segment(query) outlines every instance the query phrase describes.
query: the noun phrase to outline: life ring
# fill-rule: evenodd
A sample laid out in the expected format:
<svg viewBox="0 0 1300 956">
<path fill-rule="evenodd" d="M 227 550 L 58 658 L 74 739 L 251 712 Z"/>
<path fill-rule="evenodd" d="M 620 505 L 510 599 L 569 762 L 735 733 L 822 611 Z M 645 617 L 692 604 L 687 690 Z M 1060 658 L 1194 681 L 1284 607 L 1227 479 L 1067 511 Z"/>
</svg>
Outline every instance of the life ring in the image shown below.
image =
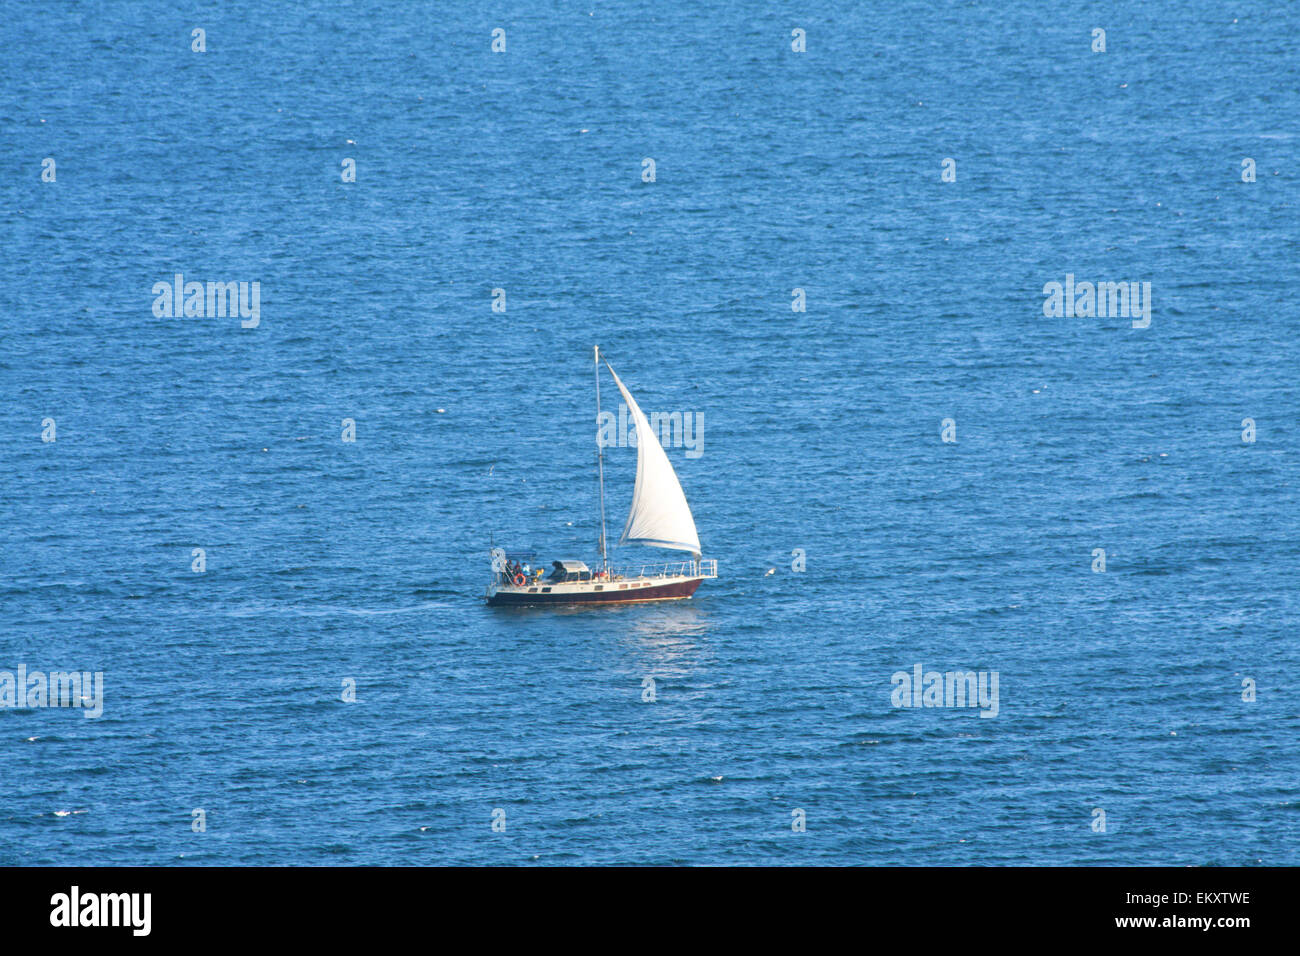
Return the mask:
<svg viewBox="0 0 1300 956">
<path fill-rule="evenodd" d="M 520 587 L 524 586 L 527 581 L 526 577 L 521 573 L 516 573 L 513 579 L 514 586 Z"/>
</svg>

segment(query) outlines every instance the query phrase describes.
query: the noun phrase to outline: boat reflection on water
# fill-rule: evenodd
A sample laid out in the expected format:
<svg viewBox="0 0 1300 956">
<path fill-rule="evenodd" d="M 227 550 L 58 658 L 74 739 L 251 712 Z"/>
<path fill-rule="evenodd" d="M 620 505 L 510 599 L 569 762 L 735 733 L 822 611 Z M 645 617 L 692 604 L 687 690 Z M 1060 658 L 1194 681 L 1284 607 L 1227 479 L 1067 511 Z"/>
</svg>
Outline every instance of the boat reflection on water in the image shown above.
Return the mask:
<svg viewBox="0 0 1300 956">
<path fill-rule="evenodd" d="M 581 619 L 618 622 L 621 633 L 638 642 L 661 640 L 679 640 L 685 637 L 702 636 L 708 633 L 712 621 L 707 606 L 684 602 L 665 602 L 660 604 L 624 604 L 602 605 L 570 604 L 546 608 L 530 605 L 508 606 L 494 606 L 493 610 L 499 614 L 524 618 L 539 616 L 540 611 L 545 610 L 545 617 L 558 619 L 569 617 Z"/>
<path fill-rule="evenodd" d="M 648 685 L 645 678 L 650 677 L 659 685 L 666 681 L 679 681 L 689 678 L 712 655 L 707 640 L 714 624 L 708 608 L 686 602 L 673 602 L 657 605 L 625 608 L 630 613 L 619 623 L 628 625 L 618 633 L 618 645 L 633 669 L 640 674 L 643 694 Z"/>
<path fill-rule="evenodd" d="M 629 636 L 641 643 L 662 641 L 669 642 L 678 642 L 685 638 L 704 637 L 710 629 L 710 615 L 708 609 L 695 604 L 675 603 L 639 609 L 632 619 Z"/>
</svg>

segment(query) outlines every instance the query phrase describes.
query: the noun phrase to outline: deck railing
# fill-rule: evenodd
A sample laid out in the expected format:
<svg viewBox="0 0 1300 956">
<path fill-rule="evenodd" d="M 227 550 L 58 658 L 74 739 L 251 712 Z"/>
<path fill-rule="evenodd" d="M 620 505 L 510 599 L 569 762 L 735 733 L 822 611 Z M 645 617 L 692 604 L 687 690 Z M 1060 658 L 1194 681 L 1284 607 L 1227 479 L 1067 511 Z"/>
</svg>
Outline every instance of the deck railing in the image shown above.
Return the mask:
<svg viewBox="0 0 1300 956">
<path fill-rule="evenodd" d="M 716 559 L 704 559 L 700 561 L 671 562 L 662 564 L 649 564 L 617 566 L 610 566 L 609 571 L 611 578 L 622 577 L 628 579 L 681 576 L 692 577 L 698 576 L 716 579 Z"/>
<path fill-rule="evenodd" d="M 699 561 L 670 562 L 661 564 L 636 564 L 620 566 L 610 566 L 608 570 L 609 579 L 619 579 L 630 580 L 650 578 L 691 577 L 717 578 L 717 559 L 703 559 Z M 551 573 L 547 572 L 538 582 L 530 573 L 524 586 L 556 583 Z M 506 572 L 498 572 L 494 577 L 498 584 L 505 586 L 515 586 L 510 574 Z M 582 579 L 588 581 L 607 580 L 600 576 L 600 568 L 594 568 Z"/>
</svg>

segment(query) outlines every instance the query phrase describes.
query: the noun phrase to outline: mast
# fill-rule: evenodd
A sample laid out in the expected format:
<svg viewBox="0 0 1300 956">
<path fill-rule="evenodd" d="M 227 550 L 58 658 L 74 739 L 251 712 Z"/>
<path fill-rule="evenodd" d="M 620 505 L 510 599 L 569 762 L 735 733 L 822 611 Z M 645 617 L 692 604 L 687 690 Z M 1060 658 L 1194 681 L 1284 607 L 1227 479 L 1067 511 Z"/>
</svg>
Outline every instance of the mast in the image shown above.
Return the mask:
<svg viewBox="0 0 1300 956">
<path fill-rule="evenodd" d="M 602 568 L 603 573 L 608 571 L 606 528 L 605 517 L 605 506 L 603 482 L 603 449 L 601 438 L 599 371 L 600 356 L 599 347 L 595 345 L 594 349 L 595 365 L 597 417 L 597 441 L 600 511 L 601 524 L 600 541 Z"/>
</svg>

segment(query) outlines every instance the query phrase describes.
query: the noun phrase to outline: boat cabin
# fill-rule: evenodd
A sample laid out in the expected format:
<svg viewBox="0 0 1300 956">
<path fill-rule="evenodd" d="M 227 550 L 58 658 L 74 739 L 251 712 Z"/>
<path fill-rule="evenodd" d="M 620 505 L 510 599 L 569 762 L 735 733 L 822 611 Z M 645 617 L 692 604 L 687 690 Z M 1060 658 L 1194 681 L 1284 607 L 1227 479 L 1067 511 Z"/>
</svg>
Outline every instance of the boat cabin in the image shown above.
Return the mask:
<svg viewBox="0 0 1300 956">
<path fill-rule="evenodd" d="M 547 580 L 552 583 L 571 582 L 585 582 L 592 580 L 592 573 L 586 564 L 580 561 L 563 561 L 557 560 L 552 562 L 554 570 Z"/>
</svg>

